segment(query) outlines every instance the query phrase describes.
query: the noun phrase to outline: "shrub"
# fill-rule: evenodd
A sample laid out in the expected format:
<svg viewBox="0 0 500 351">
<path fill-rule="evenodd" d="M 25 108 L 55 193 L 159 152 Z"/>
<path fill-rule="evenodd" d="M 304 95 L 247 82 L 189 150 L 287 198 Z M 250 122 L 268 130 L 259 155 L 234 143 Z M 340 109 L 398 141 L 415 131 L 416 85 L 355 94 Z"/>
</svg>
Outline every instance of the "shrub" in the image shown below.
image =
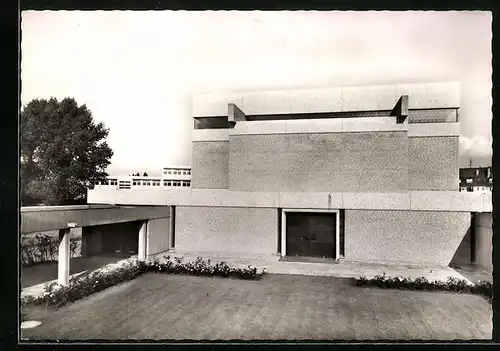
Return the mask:
<svg viewBox="0 0 500 351">
<path fill-rule="evenodd" d="M 85 275 L 72 278 L 67 286 L 61 286 L 55 282 L 48 284 L 44 287 L 44 294 L 37 297 L 27 297 L 23 299 L 23 303 L 30 303 L 40 305 L 50 305 L 60 307 L 68 303 L 73 302 L 96 292 L 100 291 L 117 284 L 123 282 L 133 279 L 140 275 L 146 271 L 146 264 L 139 261 L 130 261 L 123 265 L 116 268 L 111 271 L 97 270 Z"/>
<path fill-rule="evenodd" d="M 178 274 L 185 274 L 199 276 L 212 276 L 229 277 L 248 280 L 253 280 L 260 279 L 265 274 L 265 270 L 263 270 L 259 273 L 256 267 L 248 266 L 245 268 L 232 268 L 228 266 L 226 262 L 222 261 L 212 265 L 210 259 L 204 261 L 200 256 L 193 262 L 183 263 L 183 257 L 176 257 L 173 259 L 169 256 L 165 256 L 162 261 L 155 259 L 149 262 L 148 269 L 149 271 Z"/>
<path fill-rule="evenodd" d="M 133 279 L 146 272 L 157 272 L 162 273 L 185 274 L 199 276 L 217 276 L 251 280 L 260 279 L 265 273 L 265 269 L 259 273 L 255 267 L 249 266 L 245 268 L 231 268 L 223 261 L 212 266 L 210 260 L 204 260 L 199 256 L 195 262 L 184 263 L 182 257 L 177 257 L 171 260 L 170 256 L 165 256 L 163 261 L 156 259 L 146 262 L 134 260 L 112 269 L 106 268 L 97 270 L 90 273 L 71 278 L 67 286 L 61 286 L 55 282 L 45 285 L 43 295 L 36 297 L 31 296 L 23 298 L 22 302 L 26 304 L 49 305 L 59 307 L 75 301 L 120 283 Z"/>
<path fill-rule="evenodd" d="M 43 233 L 37 233 L 35 236 L 21 235 L 21 252 L 20 256 L 22 265 L 31 265 L 56 261 L 56 254 L 58 253 L 59 243 L 56 237 Z M 78 248 L 81 247 L 81 238 L 70 238 L 70 256 L 73 257 L 79 256 Z"/>
<path fill-rule="evenodd" d="M 446 282 L 437 281 L 433 282 L 429 281 L 424 277 L 421 277 L 414 279 L 398 277 L 393 278 L 387 277 L 384 272 L 382 275 L 377 275 L 372 280 L 362 276 L 358 278 L 353 278 L 353 282 L 355 286 L 375 286 L 381 288 L 393 289 L 412 290 L 439 291 L 444 291 L 458 293 L 467 293 L 480 295 L 486 298 L 491 302 L 492 300 L 492 283 L 485 281 L 479 281 L 475 284 L 470 284 L 465 280 L 452 277 L 448 277 Z"/>
</svg>

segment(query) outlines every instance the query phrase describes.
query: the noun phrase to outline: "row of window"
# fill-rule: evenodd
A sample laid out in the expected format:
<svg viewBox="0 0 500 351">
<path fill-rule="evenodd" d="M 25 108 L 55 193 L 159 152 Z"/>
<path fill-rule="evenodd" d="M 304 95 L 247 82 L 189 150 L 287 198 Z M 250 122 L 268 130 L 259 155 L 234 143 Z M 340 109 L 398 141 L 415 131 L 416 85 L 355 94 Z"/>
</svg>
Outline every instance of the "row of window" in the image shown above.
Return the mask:
<svg viewBox="0 0 500 351">
<path fill-rule="evenodd" d="M 100 182 L 98 181 L 97 181 L 93 184 L 97 185 L 116 185 L 114 186 L 118 185 L 118 184 L 117 180 L 111 179 L 109 180 L 105 180 Z"/>
<path fill-rule="evenodd" d="M 468 192 L 481 191 L 491 191 L 491 189 L 490 187 L 482 186 L 470 187 L 470 186 L 468 187 L 462 187 L 461 186 L 460 191 Z"/>
<path fill-rule="evenodd" d="M 163 184 L 165 186 L 186 187 L 190 187 L 190 181 L 164 181 Z"/>
<path fill-rule="evenodd" d="M 163 180 L 163 186 L 186 187 L 191 187 L 191 181 L 184 181 L 178 180 L 180 181 L 170 180 Z M 162 185 L 160 180 L 134 180 L 132 183 L 133 186 L 160 186 Z M 117 181 L 112 180 L 110 181 L 95 182 L 95 185 L 107 185 L 114 186 L 118 185 Z M 130 189 L 131 186 L 129 181 L 120 181 L 119 186 L 119 189 Z"/>
<path fill-rule="evenodd" d="M 191 170 L 164 170 L 164 174 L 173 175 L 191 175 Z"/>
<path fill-rule="evenodd" d="M 466 182 L 467 184 L 471 184 L 473 183 L 473 179 L 469 178 L 467 180 L 466 178 Z M 491 185 L 492 183 L 492 178 L 489 178 L 488 181 Z"/>
</svg>

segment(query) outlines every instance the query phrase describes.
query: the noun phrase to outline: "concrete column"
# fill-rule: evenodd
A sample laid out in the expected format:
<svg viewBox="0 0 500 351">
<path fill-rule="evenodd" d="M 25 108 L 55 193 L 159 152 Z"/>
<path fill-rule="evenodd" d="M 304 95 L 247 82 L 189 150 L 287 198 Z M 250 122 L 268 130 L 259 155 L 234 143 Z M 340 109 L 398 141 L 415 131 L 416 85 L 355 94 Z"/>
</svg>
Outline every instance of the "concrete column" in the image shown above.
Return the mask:
<svg viewBox="0 0 500 351">
<path fill-rule="evenodd" d="M 70 229 L 60 229 L 59 232 L 59 240 L 58 263 L 58 284 L 63 285 L 69 285 L 70 260 Z"/>
<path fill-rule="evenodd" d="M 147 220 L 142 222 L 139 232 L 138 255 L 138 259 L 140 260 L 144 260 L 146 259 L 147 239 L 147 230 L 148 222 Z"/>
<path fill-rule="evenodd" d="M 174 208 L 175 207 L 171 206 L 169 208 L 169 216 L 170 214 L 169 221 L 169 232 L 168 241 L 169 239 L 168 248 L 171 249 L 172 249 L 174 244 L 173 240 L 175 233 L 174 234 L 175 226 L 175 219 Z"/>
</svg>

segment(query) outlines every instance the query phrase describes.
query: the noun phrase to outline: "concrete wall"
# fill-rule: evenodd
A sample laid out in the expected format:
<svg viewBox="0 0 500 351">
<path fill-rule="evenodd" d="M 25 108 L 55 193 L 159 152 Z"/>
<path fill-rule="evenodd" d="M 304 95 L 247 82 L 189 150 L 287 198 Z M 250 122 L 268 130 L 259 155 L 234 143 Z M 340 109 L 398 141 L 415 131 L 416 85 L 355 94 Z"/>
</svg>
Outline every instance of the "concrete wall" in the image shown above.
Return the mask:
<svg viewBox="0 0 500 351">
<path fill-rule="evenodd" d="M 90 256 L 102 253 L 110 253 L 116 250 L 126 253 L 130 253 L 130 250 L 137 254 L 138 244 L 138 233 L 139 231 L 138 222 L 134 221 L 130 222 L 126 222 L 96 226 L 84 227 L 82 231 L 82 240 L 84 247 L 84 256 Z"/>
<path fill-rule="evenodd" d="M 459 137 L 454 136 L 452 137 L 412 137 L 408 138 L 409 143 L 408 148 L 408 185 L 410 190 L 425 190 L 458 191 L 459 183 Z"/>
<path fill-rule="evenodd" d="M 470 225 L 470 213 L 462 212 L 397 211 L 396 211 L 345 210 L 345 258 L 349 260 L 370 261 L 384 261 L 407 262 L 447 266 L 450 262 L 460 243 L 467 232 Z"/>
<path fill-rule="evenodd" d="M 90 256 L 98 254 L 102 252 L 102 233 L 98 227 L 83 227 L 82 230 L 82 256 Z"/>
<path fill-rule="evenodd" d="M 492 213 L 478 213 L 476 219 L 476 257 L 475 264 L 491 273 L 493 269 L 492 258 L 492 238 L 493 234 L 492 227 Z"/>
<path fill-rule="evenodd" d="M 153 255 L 170 249 L 170 217 L 166 218 L 149 220 L 148 228 L 147 255 Z"/>
<path fill-rule="evenodd" d="M 408 140 L 406 132 L 372 132 L 368 133 L 350 133 L 247 135 L 230 136 L 229 151 L 229 189 L 248 191 L 276 191 L 317 192 L 321 191 L 338 192 L 394 192 L 407 190 L 408 168 Z"/>
<path fill-rule="evenodd" d="M 467 265 L 471 264 L 471 243 L 473 239 L 472 232 L 473 228 L 470 227 L 460 243 L 452 258 L 450 262 L 450 266 L 454 267 L 455 266 Z"/>
<path fill-rule="evenodd" d="M 228 141 L 201 141 L 199 142 L 193 142 L 192 174 L 191 187 L 195 188 L 207 189 L 228 188 L 228 174 L 229 152 Z"/>
<path fill-rule="evenodd" d="M 184 207 L 180 206 L 176 208 L 175 239 L 175 249 L 180 251 L 213 252 L 223 252 L 240 253 L 244 255 L 272 255 L 277 253 L 277 218 L 278 218 L 276 209 L 266 208 L 211 207 Z"/>
</svg>

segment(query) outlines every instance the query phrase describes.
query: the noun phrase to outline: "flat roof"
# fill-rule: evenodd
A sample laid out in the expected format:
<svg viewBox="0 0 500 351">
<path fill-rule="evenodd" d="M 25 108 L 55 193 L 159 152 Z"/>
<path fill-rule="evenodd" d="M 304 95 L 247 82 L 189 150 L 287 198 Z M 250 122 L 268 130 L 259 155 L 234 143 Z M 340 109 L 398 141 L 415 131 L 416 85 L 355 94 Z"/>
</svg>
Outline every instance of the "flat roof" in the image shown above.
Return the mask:
<svg viewBox="0 0 500 351">
<path fill-rule="evenodd" d="M 319 89 L 279 90 L 244 92 L 227 92 L 204 94 L 193 96 L 193 117 L 228 116 L 228 103 L 233 103 L 237 106 L 247 115 L 285 114 L 292 113 L 312 113 L 369 111 L 392 110 L 399 99 L 402 95 L 409 95 L 409 109 L 444 108 L 458 108 L 460 104 L 460 82 L 433 82 L 431 83 L 420 83 L 388 85 L 325 88 Z"/>
</svg>

